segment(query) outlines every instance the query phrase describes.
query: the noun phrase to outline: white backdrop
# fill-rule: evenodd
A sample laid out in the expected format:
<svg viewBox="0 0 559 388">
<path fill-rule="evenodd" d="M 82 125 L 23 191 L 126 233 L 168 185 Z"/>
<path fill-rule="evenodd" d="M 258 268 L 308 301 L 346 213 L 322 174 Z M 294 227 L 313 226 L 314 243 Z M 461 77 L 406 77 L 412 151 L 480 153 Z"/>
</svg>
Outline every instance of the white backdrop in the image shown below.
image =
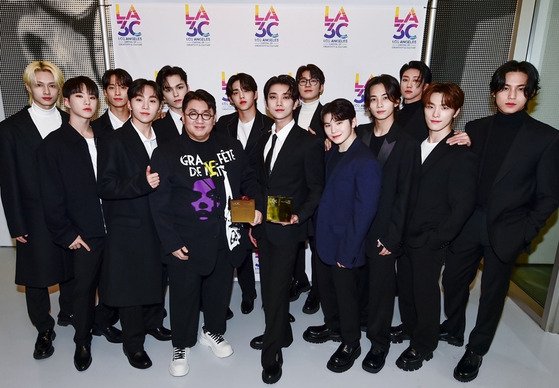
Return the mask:
<svg viewBox="0 0 559 388">
<path fill-rule="evenodd" d="M 310 3 L 276 2 L 261 4 L 244 2 L 233 4 L 207 1 L 203 3 L 151 2 L 115 3 L 111 10 L 111 18 L 115 65 L 129 71 L 134 78 L 140 77 L 154 79 L 157 71 L 164 65 L 180 66 L 186 70 L 191 89 L 203 88 L 212 93 L 218 102 L 218 115 L 232 111 L 224 92 L 226 81 L 233 74 L 243 71 L 254 76 L 261 90 L 268 77 L 280 74 L 294 74 L 301 64 L 314 63 L 324 71 L 326 78 L 325 91 L 320 100 L 324 103 L 340 96 L 354 102 L 360 123 L 368 121 L 363 109 L 363 87 L 369 77 L 385 73 L 398 77 L 399 68 L 404 63 L 421 57 L 427 0 L 393 2 L 376 0 L 331 4 L 315 2 Z M 264 110 L 262 101 L 259 108 Z"/>
</svg>

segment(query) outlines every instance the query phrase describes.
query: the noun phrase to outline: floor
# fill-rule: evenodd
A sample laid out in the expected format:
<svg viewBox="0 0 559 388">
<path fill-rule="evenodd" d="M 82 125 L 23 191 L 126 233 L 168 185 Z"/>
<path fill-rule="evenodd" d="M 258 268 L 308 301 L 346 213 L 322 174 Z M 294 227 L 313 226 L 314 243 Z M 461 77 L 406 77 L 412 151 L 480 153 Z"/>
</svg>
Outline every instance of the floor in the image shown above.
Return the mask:
<svg viewBox="0 0 559 388">
<path fill-rule="evenodd" d="M 92 347 L 93 363 L 86 372 L 77 372 L 73 365 L 73 328 L 56 326 L 55 354 L 47 360 L 36 361 L 31 357 L 36 334 L 27 317 L 24 294 L 13 282 L 15 262 L 14 249 L 0 247 L 0 387 L 77 387 L 81 388 L 144 387 L 265 387 L 261 380 L 260 353 L 248 347 L 250 339 L 263 331 L 263 311 L 258 307 L 249 315 L 240 314 L 240 291 L 235 284 L 231 305 L 235 315 L 228 323 L 228 330 L 225 336 L 234 348 L 234 355 L 225 359 L 216 359 L 210 350 L 199 345 L 193 348 L 189 359 L 190 371 L 188 375 L 180 378 L 170 376 L 167 369 L 173 352 L 170 343 L 160 342 L 149 336 L 146 340 L 145 347 L 154 364 L 148 370 L 138 370 L 129 366 L 120 345 L 108 343 L 104 338 L 94 337 Z M 435 352 L 434 358 L 416 372 L 404 372 L 395 366 L 395 360 L 407 345 L 403 344 L 392 345 L 384 370 L 375 375 L 365 372 L 360 365 L 370 343 L 365 337 L 361 341 L 363 352 L 353 368 L 343 374 L 336 374 L 326 369 L 326 362 L 337 346 L 333 343 L 314 345 L 305 342 L 300 336 L 307 326 L 322 323 L 321 314 L 306 315 L 301 312 L 304 296 L 291 305 L 296 321 L 293 325 L 295 341 L 284 353 L 283 378 L 274 386 L 281 387 L 341 387 L 345 385 L 354 387 L 465 387 L 451 376 L 453 369 L 465 350 L 442 343 Z M 541 388 L 556 387 L 559 380 L 559 335 L 546 333 L 512 302 L 508 299 L 499 329 L 490 352 L 484 359 L 478 378 L 467 385 L 471 387 L 536 387 Z M 472 298 L 467 314 L 469 331 L 473 323 L 479 295 L 479 281 L 475 281 Z M 57 292 L 51 294 L 54 316 L 58 313 Z"/>
</svg>

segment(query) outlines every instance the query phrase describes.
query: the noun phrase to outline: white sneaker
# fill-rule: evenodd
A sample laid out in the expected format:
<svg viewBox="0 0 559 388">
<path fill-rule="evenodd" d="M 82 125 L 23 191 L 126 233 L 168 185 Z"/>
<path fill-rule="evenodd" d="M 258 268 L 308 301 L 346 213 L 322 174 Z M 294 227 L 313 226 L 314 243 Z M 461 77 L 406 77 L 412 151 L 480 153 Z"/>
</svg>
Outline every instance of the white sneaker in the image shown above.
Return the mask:
<svg viewBox="0 0 559 388">
<path fill-rule="evenodd" d="M 212 333 L 208 331 L 203 327 L 199 338 L 199 342 L 203 345 L 210 347 L 215 356 L 219 358 L 224 358 L 229 356 L 233 354 L 233 350 L 230 344 L 219 334 Z"/>
<path fill-rule="evenodd" d="M 173 357 L 172 361 L 169 366 L 169 371 L 172 376 L 178 377 L 186 375 L 189 371 L 189 366 L 187 360 L 190 350 L 190 348 L 183 348 L 173 347 Z"/>
</svg>

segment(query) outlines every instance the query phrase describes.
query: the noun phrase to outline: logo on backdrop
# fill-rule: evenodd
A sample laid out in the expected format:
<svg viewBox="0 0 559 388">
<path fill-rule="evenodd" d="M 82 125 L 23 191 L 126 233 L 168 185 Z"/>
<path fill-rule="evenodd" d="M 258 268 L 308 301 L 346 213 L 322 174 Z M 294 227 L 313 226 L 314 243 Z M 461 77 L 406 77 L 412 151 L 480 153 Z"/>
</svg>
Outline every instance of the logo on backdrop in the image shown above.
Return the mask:
<svg viewBox="0 0 559 388">
<path fill-rule="evenodd" d="M 120 46 L 142 46 L 142 34 L 140 30 L 141 19 L 133 4 L 132 3 L 126 13 L 121 14 L 120 4 L 115 4 L 116 20 L 116 24 L 119 28 L 117 33 L 118 37 L 117 39 Z"/>
<path fill-rule="evenodd" d="M 325 5 L 325 12 L 324 25 L 326 30 L 323 36 L 323 48 L 347 48 L 348 37 L 346 29 L 349 25 L 349 20 L 343 7 L 342 6 L 335 17 L 330 17 L 330 7 Z"/>
<path fill-rule="evenodd" d="M 210 46 L 211 42 L 210 33 L 210 18 L 205 10 L 203 5 L 200 6 L 196 13 L 191 15 L 189 4 L 185 4 L 185 15 L 187 31 L 186 32 L 186 42 L 187 46 Z"/>
<path fill-rule="evenodd" d="M 405 17 L 400 18 L 400 7 L 396 7 L 395 11 L 394 26 L 395 30 L 392 39 L 392 48 L 401 49 L 415 49 L 417 45 L 417 37 L 416 33 L 419 26 L 418 18 L 413 7 L 412 7 Z"/>
<path fill-rule="evenodd" d="M 353 101 L 354 103 L 354 107 L 357 112 L 363 112 L 365 109 L 364 93 L 367 80 L 373 77 L 372 73 L 368 79 L 361 83 L 360 80 L 360 73 L 356 73 L 355 80 L 354 89 L 355 97 Z"/>
<path fill-rule="evenodd" d="M 279 18 L 276 13 L 273 6 L 270 6 L 265 16 L 260 16 L 260 12 L 259 5 L 255 5 L 255 23 L 256 27 L 255 40 L 255 47 L 279 47 Z"/>
<path fill-rule="evenodd" d="M 224 72 L 221 72 L 221 78 L 222 92 L 223 92 L 221 100 L 221 105 L 222 111 L 234 111 L 235 107 L 231 104 L 226 94 L 226 90 L 227 82 L 226 72 L 222 71 Z"/>
</svg>

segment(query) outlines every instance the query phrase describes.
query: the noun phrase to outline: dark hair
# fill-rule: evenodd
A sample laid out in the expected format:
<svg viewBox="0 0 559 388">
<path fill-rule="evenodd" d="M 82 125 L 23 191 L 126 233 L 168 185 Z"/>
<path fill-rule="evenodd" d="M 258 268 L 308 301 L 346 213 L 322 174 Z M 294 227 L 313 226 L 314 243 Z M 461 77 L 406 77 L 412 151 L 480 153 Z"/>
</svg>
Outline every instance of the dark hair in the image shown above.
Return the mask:
<svg viewBox="0 0 559 388">
<path fill-rule="evenodd" d="M 231 97 L 233 93 L 233 84 L 237 81 L 239 81 L 241 88 L 253 92 L 257 92 L 257 86 L 256 82 L 252 76 L 248 74 L 244 73 L 238 73 L 231 76 L 228 81 L 226 87 L 226 96 Z"/>
<path fill-rule="evenodd" d="M 72 95 L 78 93 L 82 93 L 82 87 L 84 86 L 89 94 L 94 94 L 98 99 L 99 95 L 99 90 L 97 86 L 93 80 L 87 77 L 83 76 L 80 76 L 68 79 L 63 85 L 62 90 L 63 97 L 68 98 Z"/>
<path fill-rule="evenodd" d="M 276 84 L 280 84 L 288 86 L 288 92 L 291 98 L 294 102 L 298 101 L 299 97 L 298 86 L 297 88 L 297 83 L 293 77 L 289 75 L 283 74 L 282 75 L 276 76 L 271 77 L 266 83 L 264 87 L 264 95 L 266 100 L 268 97 L 269 91 L 272 86 Z"/>
<path fill-rule="evenodd" d="M 111 69 L 105 71 L 102 77 L 102 82 L 103 90 L 106 90 L 109 86 L 111 77 L 114 75 L 117 81 L 122 85 L 128 87 L 132 84 L 133 80 L 130 74 L 126 70 L 119 68 Z"/>
<path fill-rule="evenodd" d="M 352 120 L 356 117 L 355 109 L 352 103 L 346 99 L 342 98 L 338 98 L 324 105 L 321 111 L 321 116 L 322 122 L 324 122 L 324 118 L 327 114 L 331 114 L 332 118 L 337 121 Z"/>
<path fill-rule="evenodd" d="M 430 103 L 430 99 L 432 94 L 436 93 L 440 93 L 443 95 L 442 102 L 447 106 L 455 110 L 459 109 L 463 106 L 464 100 L 464 93 L 460 87 L 457 84 L 448 82 L 449 83 L 435 83 L 430 84 L 423 93 L 422 98 L 422 102 L 424 106 Z"/>
<path fill-rule="evenodd" d="M 364 95 L 364 102 L 368 105 L 370 101 L 370 91 L 371 87 L 377 85 L 382 84 L 390 101 L 394 103 L 399 103 L 401 96 L 401 91 L 399 83 L 397 79 L 390 75 L 385 74 L 381 74 L 368 80 L 365 86 Z M 397 106 L 396 110 L 400 108 Z"/>
<path fill-rule="evenodd" d="M 420 61 L 414 61 L 407 63 L 402 66 L 400 70 L 400 80 L 401 80 L 405 72 L 410 69 L 415 69 L 419 71 L 420 75 L 418 81 L 421 83 L 431 84 L 432 80 L 432 74 L 430 69 L 424 62 Z"/>
<path fill-rule="evenodd" d="M 525 61 L 519 62 L 515 60 L 511 60 L 500 66 L 493 75 L 490 84 L 490 89 L 492 94 L 495 94 L 504 89 L 506 81 L 506 74 L 510 72 L 521 72 L 526 74 L 528 78 L 524 92 L 525 97 L 529 100 L 535 96 L 536 96 L 540 88 L 539 85 L 539 74 L 536 68 L 530 63 Z"/>
<path fill-rule="evenodd" d="M 298 68 L 295 79 L 296 79 L 297 83 L 302 77 L 303 72 L 308 71 L 310 72 L 312 78 L 316 78 L 322 86 L 325 82 L 325 77 L 323 71 L 317 66 L 313 64 L 309 64 L 307 65 L 303 65 Z"/>
<path fill-rule="evenodd" d="M 189 91 L 185 96 L 183 100 L 182 109 L 183 113 L 185 111 L 187 106 L 189 102 L 193 100 L 197 100 L 205 102 L 215 115 L 216 111 L 216 101 L 214 97 L 209 93 L 205 90 L 201 89 L 197 89 L 196 91 Z"/>
<path fill-rule="evenodd" d="M 166 78 L 173 75 L 177 75 L 188 85 L 186 72 L 180 67 L 176 66 L 172 67 L 168 65 L 164 65 L 159 71 L 156 77 L 156 82 L 162 90 L 165 88 Z"/>
<path fill-rule="evenodd" d="M 154 90 L 157 97 L 160 102 L 163 100 L 163 97 L 161 89 L 157 83 L 151 80 L 149 80 L 142 78 L 140 78 L 133 81 L 129 88 L 127 92 L 128 99 L 131 100 L 143 92 L 145 86 L 151 86 Z"/>
</svg>

